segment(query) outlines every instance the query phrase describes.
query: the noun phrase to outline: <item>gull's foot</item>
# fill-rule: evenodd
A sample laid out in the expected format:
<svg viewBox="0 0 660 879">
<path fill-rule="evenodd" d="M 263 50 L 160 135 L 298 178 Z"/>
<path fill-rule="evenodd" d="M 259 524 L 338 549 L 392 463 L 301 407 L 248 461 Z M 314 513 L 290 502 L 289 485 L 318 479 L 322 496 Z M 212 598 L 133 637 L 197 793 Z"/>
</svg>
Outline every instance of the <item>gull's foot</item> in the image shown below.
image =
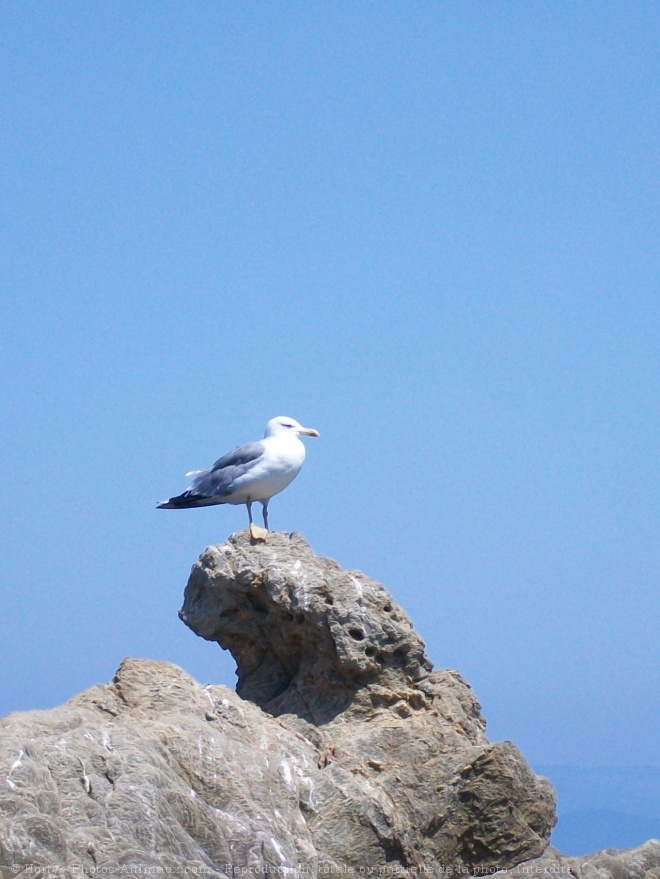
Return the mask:
<svg viewBox="0 0 660 879">
<path fill-rule="evenodd" d="M 269 533 L 267 529 L 258 526 L 253 523 L 251 523 L 249 527 L 250 536 L 253 541 L 258 542 L 265 542 L 268 534 Z"/>
</svg>

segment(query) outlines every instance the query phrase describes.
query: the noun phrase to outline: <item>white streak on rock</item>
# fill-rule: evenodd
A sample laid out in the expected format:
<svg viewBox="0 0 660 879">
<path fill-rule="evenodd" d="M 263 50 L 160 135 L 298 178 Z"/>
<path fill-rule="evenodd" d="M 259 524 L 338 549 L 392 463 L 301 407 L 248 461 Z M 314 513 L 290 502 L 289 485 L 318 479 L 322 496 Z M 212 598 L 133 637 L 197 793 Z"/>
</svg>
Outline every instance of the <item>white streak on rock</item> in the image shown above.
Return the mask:
<svg viewBox="0 0 660 879">
<path fill-rule="evenodd" d="M 363 589 L 362 585 L 355 577 L 351 575 L 350 579 L 354 586 L 360 602 L 362 601 L 363 597 Z"/>
<path fill-rule="evenodd" d="M 273 847 L 276 853 L 280 859 L 283 864 L 286 862 L 286 858 L 280 846 L 276 840 L 271 836 L 270 840 Z"/>
<path fill-rule="evenodd" d="M 293 778 L 290 766 L 286 760 L 282 760 L 280 764 L 281 772 L 286 784 L 291 787 L 293 780 Z"/>
</svg>

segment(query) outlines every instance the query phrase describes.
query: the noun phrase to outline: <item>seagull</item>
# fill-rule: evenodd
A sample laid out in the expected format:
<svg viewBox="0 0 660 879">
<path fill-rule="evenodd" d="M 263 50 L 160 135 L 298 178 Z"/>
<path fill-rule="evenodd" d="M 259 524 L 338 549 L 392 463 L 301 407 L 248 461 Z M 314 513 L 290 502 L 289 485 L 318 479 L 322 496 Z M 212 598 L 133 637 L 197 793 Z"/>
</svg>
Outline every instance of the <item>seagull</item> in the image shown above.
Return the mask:
<svg viewBox="0 0 660 879">
<path fill-rule="evenodd" d="M 299 473 L 305 458 L 305 446 L 300 439 L 301 435 L 319 437 L 318 430 L 304 427 L 295 420 L 285 416 L 277 416 L 267 423 L 263 440 L 242 445 L 217 460 L 210 469 L 189 472 L 185 476 L 194 477 L 188 489 L 180 495 L 171 498 L 158 504 L 157 509 L 179 509 L 224 504 L 245 504 L 248 512 L 250 535 L 257 540 L 264 540 L 268 530 L 268 503 L 272 497 L 286 488 Z M 251 507 L 254 500 L 262 503 L 264 530 L 253 524 Z"/>
</svg>

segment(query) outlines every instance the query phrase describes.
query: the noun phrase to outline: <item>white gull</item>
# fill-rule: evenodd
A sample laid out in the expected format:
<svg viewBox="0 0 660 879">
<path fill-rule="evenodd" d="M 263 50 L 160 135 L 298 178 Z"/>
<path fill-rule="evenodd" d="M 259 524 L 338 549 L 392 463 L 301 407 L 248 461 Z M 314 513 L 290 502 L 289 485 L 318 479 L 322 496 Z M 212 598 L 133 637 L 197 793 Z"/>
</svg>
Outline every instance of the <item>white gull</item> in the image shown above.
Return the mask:
<svg viewBox="0 0 660 879">
<path fill-rule="evenodd" d="M 194 478 L 188 489 L 180 495 L 171 498 L 158 504 L 158 509 L 180 509 L 222 504 L 245 504 L 248 511 L 250 530 L 253 538 L 263 538 L 262 530 L 253 525 L 251 507 L 253 500 L 262 503 L 264 526 L 268 532 L 268 503 L 272 497 L 286 488 L 299 473 L 305 458 L 305 447 L 300 439 L 301 435 L 318 437 L 319 433 L 314 429 L 304 427 L 292 418 L 280 416 L 268 421 L 263 440 L 240 446 L 222 457 L 208 470 L 191 471 L 185 475 Z"/>
</svg>

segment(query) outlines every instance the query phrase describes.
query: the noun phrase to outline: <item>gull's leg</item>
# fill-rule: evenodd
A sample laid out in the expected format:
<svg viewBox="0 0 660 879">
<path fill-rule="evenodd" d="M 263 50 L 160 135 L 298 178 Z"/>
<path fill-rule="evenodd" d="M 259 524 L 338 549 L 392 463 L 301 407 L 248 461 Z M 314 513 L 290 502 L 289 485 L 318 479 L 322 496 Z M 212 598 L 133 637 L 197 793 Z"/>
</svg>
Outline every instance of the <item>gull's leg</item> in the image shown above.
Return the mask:
<svg viewBox="0 0 660 879">
<path fill-rule="evenodd" d="M 269 530 L 268 519 L 268 507 L 269 499 L 265 501 L 262 501 L 264 526 L 267 532 Z"/>
<path fill-rule="evenodd" d="M 248 510 L 249 522 L 249 529 L 250 535 L 253 541 L 265 541 L 268 532 L 253 523 L 251 511 L 252 500 L 250 498 L 245 502 Z"/>
</svg>

